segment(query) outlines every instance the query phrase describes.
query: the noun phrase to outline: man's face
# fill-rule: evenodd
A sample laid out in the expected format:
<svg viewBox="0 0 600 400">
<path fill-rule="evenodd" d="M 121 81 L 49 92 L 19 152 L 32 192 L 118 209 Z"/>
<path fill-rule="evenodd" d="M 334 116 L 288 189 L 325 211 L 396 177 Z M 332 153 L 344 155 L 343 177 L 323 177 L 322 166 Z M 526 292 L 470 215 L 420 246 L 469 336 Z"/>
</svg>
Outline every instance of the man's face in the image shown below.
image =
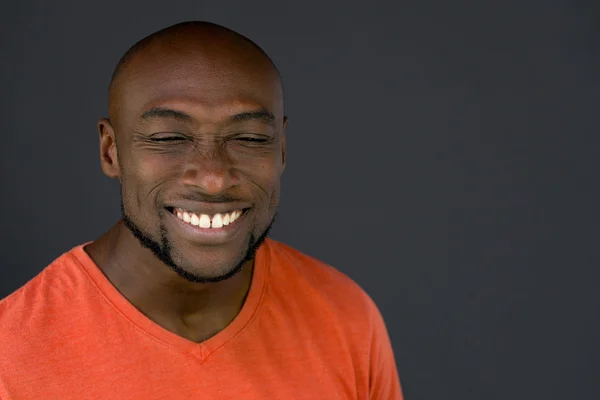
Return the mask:
<svg viewBox="0 0 600 400">
<path fill-rule="evenodd" d="M 249 250 L 265 236 L 274 218 L 279 201 L 281 175 L 283 171 L 285 154 L 285 125 L 280 85 L 272 74 L 266 74 L 263 70 L 236 64 L 230 65 L 203 57 L 177 56 L 170 57 L 163 54 L 162 58 L 134 70 L 119 90 L 116 116 L 110 115 L 116 141 L 124 218 L 127 225 L 141 242 L 181 275 L 192 281 L 217 281 L 234 273 L 246 258 Z"/>
</svg>

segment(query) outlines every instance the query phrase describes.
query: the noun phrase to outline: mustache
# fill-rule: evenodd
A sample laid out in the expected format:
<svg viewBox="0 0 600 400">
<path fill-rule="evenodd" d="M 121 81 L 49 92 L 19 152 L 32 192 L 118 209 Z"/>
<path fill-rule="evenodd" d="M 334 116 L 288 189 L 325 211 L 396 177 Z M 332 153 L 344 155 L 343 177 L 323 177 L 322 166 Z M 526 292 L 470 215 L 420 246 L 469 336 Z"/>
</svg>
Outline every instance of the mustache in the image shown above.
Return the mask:
<svg viewBox="0 0 600 400">
<path fill-rule="evenodd" d="M 186 200 L 194 202 L 217 203 L 223 203 L 244 201 L 241 198 L 223 194 L 217 195 L 209 195 L 201 193 L 183 193 L 179 194 L 175 194 L 172 196 L 168 196 L 171 198 Z"/>
</svg>

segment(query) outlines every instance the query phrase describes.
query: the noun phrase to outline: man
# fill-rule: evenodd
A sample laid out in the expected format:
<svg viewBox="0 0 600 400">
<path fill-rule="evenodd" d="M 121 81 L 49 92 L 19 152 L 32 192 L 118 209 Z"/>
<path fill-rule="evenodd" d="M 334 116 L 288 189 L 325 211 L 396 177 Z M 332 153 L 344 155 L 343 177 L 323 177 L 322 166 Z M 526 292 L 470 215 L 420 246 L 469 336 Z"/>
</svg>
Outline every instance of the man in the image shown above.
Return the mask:
<svg viewBox="0 0 600 400">
<path fill-rule="evenodd" d="M 286 162 L 286 124 L 281 77 L 270 59 L 250 40 L 221 26 L 203 22 L 188 22 L 169 27 L 136 43 L 119 61 L 109 88 L 109 118 L 98 121 L 101 166 L 106 175 L 120 180 L 122 199 L 122 220 L 100 238 L 63 254 L 29 283 L 0 302 L 0 399 L 297 399 L 402 399 L 393 353 L 383 320 L 374 303 L 356 284 L 338 271 L 283 244 L 266 239 L 279 203 L 281 175 Z"/>
</svg>

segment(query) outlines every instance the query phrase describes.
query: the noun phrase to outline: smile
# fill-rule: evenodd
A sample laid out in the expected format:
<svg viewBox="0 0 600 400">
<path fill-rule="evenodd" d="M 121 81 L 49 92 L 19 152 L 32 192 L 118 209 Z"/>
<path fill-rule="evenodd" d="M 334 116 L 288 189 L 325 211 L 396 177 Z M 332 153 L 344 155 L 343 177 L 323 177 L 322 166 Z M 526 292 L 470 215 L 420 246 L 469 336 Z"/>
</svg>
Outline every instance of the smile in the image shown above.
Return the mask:
<svg viewBox="0 0 600 400">
<path fill-rule="evenodd" d="M 213 215 L 201 214 L 197 214 L 190 211 L 179 208 L 175 208 L 171 211 L 178 219 L 187 224 L 206 229 L 216 229 L 233 224 L 241 217 L 245 210 L 236 210 L 226 213 L 218 213 Z"/>
</svg>

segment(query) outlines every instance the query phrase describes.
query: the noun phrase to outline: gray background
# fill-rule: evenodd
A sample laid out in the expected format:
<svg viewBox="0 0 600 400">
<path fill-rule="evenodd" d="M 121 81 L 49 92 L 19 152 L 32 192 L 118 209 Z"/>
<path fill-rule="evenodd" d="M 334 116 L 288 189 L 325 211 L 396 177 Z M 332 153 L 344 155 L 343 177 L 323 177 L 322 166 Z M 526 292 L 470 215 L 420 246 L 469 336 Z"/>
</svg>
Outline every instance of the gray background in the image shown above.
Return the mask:
<svg viewBox="0 0 600 400">
<path fill-rule="evenodd" d="M 590 1 L 456 1 L 382 2 L 180 1 L 21 1 L 3 5 L 1 26 L 1 153 L 2 173 L 0 298 L 18 288 L 61 253 L 82 242 L 96 238 L 119 217 L 118 184 L 101 175 L 95 121 L 106 114 L 106 89 L 112 69 L 123 52 L 138 39 L 169 24 L 191 19 L 204 19 L 223 24 L 253 39 L 270 54 L 284 75 L 289 116 L 288 157 L 280 216 L 272 236 L 321 259 L 350 275 L 375 299 L 387 321 L 407 399 L 591 399 L 600 397 L 599 306 L 597 180 L 599 78 L 598 5 Z"/>
</svg>

